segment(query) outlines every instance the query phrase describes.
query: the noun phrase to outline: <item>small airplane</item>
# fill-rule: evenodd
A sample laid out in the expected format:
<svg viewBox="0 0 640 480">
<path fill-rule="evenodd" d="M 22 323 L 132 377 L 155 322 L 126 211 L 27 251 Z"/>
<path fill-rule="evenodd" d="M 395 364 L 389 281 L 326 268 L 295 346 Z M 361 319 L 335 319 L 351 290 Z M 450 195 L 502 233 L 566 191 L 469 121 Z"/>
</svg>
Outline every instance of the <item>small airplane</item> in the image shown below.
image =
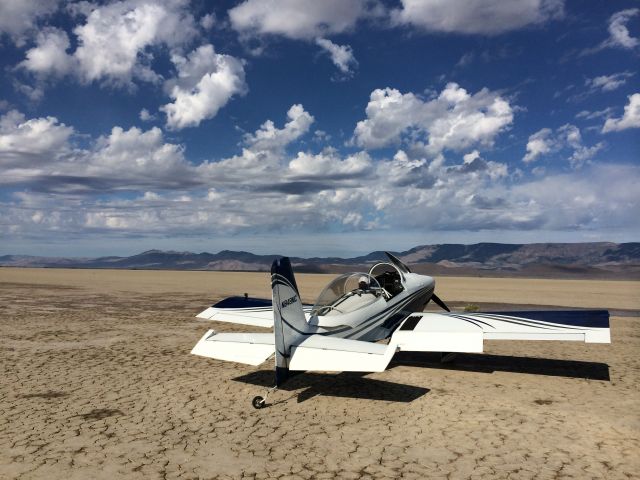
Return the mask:
<svg viewBox="0 0 640 480">
<path fill-rule="evenodd" d="M 484 312 L 464 313 L 452 312 L 434 292 L 435 282 L 431 276 L 415 274 L 393 254 L 385 252 L 390 261 L 374 264 L 367 273 L 349 273 L 338 276 L 323 289 L 314 306 L 302 304 L 290 260 L 286 257 L 274 260 L 271 270 L 272 300 L 243 297 L 230 297 L 215 304 L 196 316 L 202 319 L 273 328 L 273 333 L 218 333 L 209 329 L 190 352 L 196 355 L 257 366 L 275 354 L 275 386 L 263 396 L 254 397 L 251 404 L 257 409 L 265 407 L 268 393 L 278 388 L 296 371 L 336 371 L 383 372 L 397 351 L 444 352 L 448 355 L 460 352 L 483 353 L 483 340 L 549 340 L 582 341 L 589 343 L 610 343 L 609 312 L 604 310 Z M 441 307 L 446 313 L 422 312 L 430 300 Z"/>
</svg>

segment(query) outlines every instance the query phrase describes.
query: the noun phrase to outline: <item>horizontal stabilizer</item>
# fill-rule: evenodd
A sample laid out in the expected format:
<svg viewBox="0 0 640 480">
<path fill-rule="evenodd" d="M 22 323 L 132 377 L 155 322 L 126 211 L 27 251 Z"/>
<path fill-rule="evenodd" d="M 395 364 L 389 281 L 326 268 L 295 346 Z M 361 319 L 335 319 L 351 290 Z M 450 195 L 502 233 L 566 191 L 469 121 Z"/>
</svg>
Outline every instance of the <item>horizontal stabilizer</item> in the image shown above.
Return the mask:
<svg viewBox="0 0 640 480">
<path fill-rule="evenodd" d="M 215 304 L 200 313 L 195 317 L 205 320 L 210 320 L 269 328 L 273 327 L 273 316 L 272 303 L 271 299 L 261 299 L 249 297 L 229 297 Z M 304 305 L 305 316 L 308 318 L 311 306 Z"/>
<path fill-rule="evenodd" d="M 324 371 L 383 372 L 394 355 L 396 348 L 391 346 L 361 341 L 317 335 L 312 335 L 303 339 L 298 345 L 292 346 L 289 366 L 290 370 Z"/>
<path fill-rule="evenodd" d="M 209 330 L 192 349 L 191 353 L 197 355 L 216 359 L 236 362 L 253 365 L 258 365 L 268 359 L 275 352 L 274 341 L 274 335 L 271 333 L 217 333 L 213 330 Z"/>
</svg>

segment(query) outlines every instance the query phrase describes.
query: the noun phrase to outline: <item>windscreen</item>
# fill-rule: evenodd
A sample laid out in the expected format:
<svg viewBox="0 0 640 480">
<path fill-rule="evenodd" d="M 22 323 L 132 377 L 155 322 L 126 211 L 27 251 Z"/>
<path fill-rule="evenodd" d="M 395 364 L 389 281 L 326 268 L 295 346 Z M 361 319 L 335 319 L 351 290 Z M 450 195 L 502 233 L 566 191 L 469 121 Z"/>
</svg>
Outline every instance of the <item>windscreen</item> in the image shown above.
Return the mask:
<svg viewBox="0 0 640 480">
<path fill-rule="evenodd" d="M 311 314 L 321 316 L 348 313 L 368 305 L 376 301 L 381 294 L 381 290 L 380 286 L 374 277 L 366 273 L 349 273 L 340 276 L 333 280 L 320 294 L 312 310 Z"/>
</svg>

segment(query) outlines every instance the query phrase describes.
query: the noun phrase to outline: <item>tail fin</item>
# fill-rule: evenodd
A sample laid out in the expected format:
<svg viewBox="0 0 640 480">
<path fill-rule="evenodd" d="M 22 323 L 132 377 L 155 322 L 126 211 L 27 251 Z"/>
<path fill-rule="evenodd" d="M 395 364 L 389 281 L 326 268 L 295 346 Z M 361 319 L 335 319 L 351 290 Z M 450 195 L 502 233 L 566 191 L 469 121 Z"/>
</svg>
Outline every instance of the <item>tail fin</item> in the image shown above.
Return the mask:
<svg viewBox="0 0 640 480">
<path fill-rule="evenodd" d="M 284 257 L 274 261 L 271 270 L 272 295 L 274 318 L 276 375 L 276 386 L 281 385 L 289 376 L 289 363 L 292 346 L 309 333 L 309 327 L 306 321 L 298 289 L 289 258 Z"/>
</svg>

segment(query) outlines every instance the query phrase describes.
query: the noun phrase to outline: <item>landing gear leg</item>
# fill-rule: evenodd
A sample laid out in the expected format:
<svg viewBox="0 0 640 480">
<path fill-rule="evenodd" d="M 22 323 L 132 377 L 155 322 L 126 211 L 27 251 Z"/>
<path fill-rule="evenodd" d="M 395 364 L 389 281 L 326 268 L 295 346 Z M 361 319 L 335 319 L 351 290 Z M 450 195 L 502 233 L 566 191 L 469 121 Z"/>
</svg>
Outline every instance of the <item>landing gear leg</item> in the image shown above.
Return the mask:
<svg viewBox="0 0 640 480">
<path fill-rule="evenodd" d="M 257 396 L 252 399 L 252 406 L 256 409 L 261 409 L 266 407 L 267 405 L 266 400 L 267 402 L 268 395 L 276 390 L 277 390 L 277 386 L 275 386 L 269 389 L 268 389 L 264 396 Z"/>
</svg>

